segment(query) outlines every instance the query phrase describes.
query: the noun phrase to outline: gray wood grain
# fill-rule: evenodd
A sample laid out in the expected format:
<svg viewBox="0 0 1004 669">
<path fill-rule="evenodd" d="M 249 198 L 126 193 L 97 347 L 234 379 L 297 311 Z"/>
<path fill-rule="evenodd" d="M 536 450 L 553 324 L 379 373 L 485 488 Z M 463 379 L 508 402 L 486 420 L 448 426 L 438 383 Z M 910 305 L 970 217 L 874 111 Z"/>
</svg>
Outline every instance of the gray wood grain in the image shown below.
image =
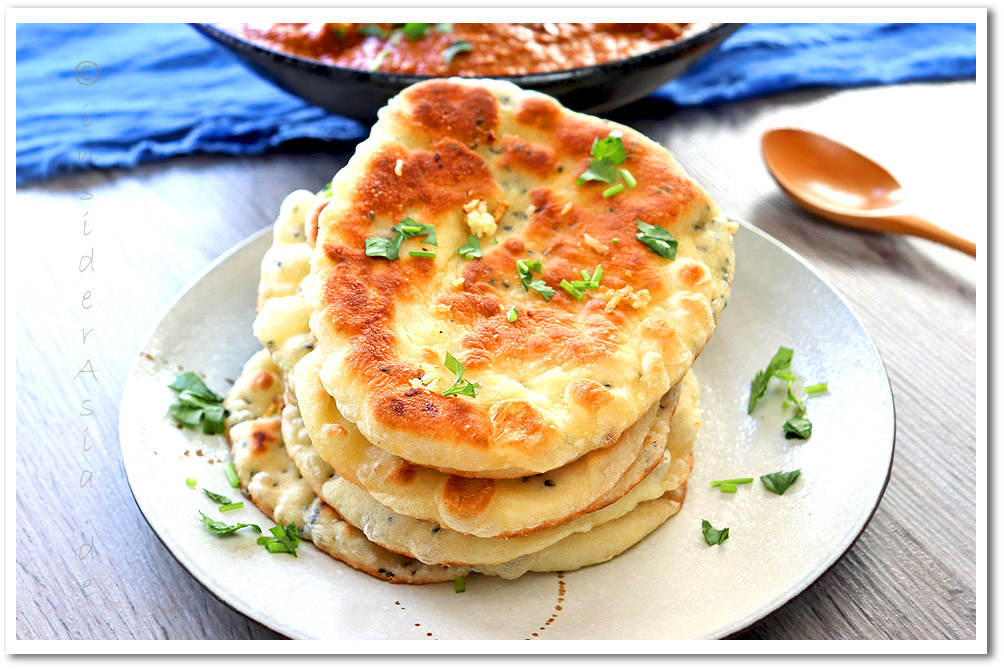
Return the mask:
<svg viewBox="0 0 1004 669">
<path fill-rule="evenodd" d="M 116 432 L 123 381 L 134 356 L 170 298 L 208 263 L 232 245 L 271 222 L 283 196 L 296 188 L 318 188 L 344 163 L 348 154 L 319 152 L 249 158 L 191 157 L 131 170 L 92 172 L 18 190 L 8 239 L 26 273 L 16 274 L 16 289 L 16 635 L 24 639 L 216 639 L 276 638 L 276 634 L 226 607 L 187 574 L 159 542 L 135 507 L 121 465 Z M 888 368 L 897 409 L 897 452 L 888 490 L 870 525 L 845 558 L 804 593 L 737 637 L 741 638 L 972 639 L 976 632 L 976 366 L 977 362 L 976 265 L 971 259 L 925 241 L 868 234 L 833 227 L 801 211 L 781 195 L 760 163 L 758 140 L 763 128 L 790 123 L 823 130 L 874 154 L 917 189 L 920 202 L 935 220 L 973 236 L 986 225 L 986 206 L 971 185 L 987 182 L 985 154 L 973 143 L 987 123 L 971 82 L 838 91 L 816 90 L 702 110 L 678 110 L 649 100 L 614 115 L 667 145 L 687 169 L 727 210 L 776 236 L 814 264 L 848 300 L 875 339 Z M 94 272 L 78 272 L 77 262 L 94 246 Z M 741 258 L 738 271 L 756 271 L 756 258 Z M 76 374 L 89 358 L 98 378 Z M 81 295 L 90 289 L 94 307 L 81 309 Z M 92 416 L 80 416 L 83 399 L 91 399 Z M 93 537 L 94 551 L 80 559 L 80 550 Z M 83 471 L 92 471 L 92 485 L 80 486 Z M 83 212 L 92 234 L 83 236 Z"/>
</svg>

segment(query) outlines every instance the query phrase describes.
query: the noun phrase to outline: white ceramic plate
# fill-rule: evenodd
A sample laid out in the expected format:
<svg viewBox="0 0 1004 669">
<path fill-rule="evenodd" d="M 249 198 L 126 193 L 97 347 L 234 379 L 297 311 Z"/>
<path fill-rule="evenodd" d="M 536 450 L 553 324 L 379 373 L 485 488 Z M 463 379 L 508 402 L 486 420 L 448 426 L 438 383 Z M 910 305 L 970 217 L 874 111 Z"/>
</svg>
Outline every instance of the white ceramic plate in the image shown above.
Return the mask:
<svg viewBox="0 0 1004 669">
<path fill-rule="evenodd" d="M 698 364 L 704 420 L 695 449 L 695 464 L 683 510 L 641 543 L 608 563 L 564 574 L 529 574 L 515 581 L 469 576 L 465 594 L 455 594 L 451 583 L 426 586 L 391 585 L 357 572 L 304 543 L 297 557 L 263 551 L 252 534 L 220 538 L 206 531 L 199 522 L 198 509 L 222 518 L 202 492 L 186 487 L 185 478 L 196 477 L 199 485 L 240 499 L 239 491 L 229 489 L 220 463 L 227 455 L 226 440 L 177 429 L 164 413 L 174 394 L 165 387 L 180 367 L 206 373 L 209 386 L 222 394 L 259 345 L 251 333 L 260 261 L 272 238 L 265 230 L 229 252 L 183 291 L 156 328 L 127 380 L 121 408 L 120 432 L 125 470 L 140 510 L 169 550 L 194 577 L 225 603 L 278 632 L 296 638 L 401 639 L 652 639 L 722 637 L 751 625 L 808 587 L 846 552 L 868 523 L 884 491 L 892 463 L 895 423 L 892 397 L 884 368 L 874 344 L 847 304 L 814 270 L 777 241 L 746 225 L 736 235 L 737 273 L 730 303 Z M 746 411 L 750 380 L 771 358 L 781 344 L 795 349 L 793 369 L 809 383 L 827 380 L 831 392 L 806 401 L 814 435 L 805 443 L 783 439 L 783 391 L 776 380 L 753 418 Z M 801 468 L 802 476 L 782 497 L 767 492 L 756 476 Z M 721 546 L 707 547 L 700 531 L 702 519 L 730 528 L 730 538 Z M 757 480 L 731 495 L 709 486 L 710 480 L 750 476 Z M 243 510 L 226 513 L 226 520 L 272 525 L 249 501 Z"/>
</svg>

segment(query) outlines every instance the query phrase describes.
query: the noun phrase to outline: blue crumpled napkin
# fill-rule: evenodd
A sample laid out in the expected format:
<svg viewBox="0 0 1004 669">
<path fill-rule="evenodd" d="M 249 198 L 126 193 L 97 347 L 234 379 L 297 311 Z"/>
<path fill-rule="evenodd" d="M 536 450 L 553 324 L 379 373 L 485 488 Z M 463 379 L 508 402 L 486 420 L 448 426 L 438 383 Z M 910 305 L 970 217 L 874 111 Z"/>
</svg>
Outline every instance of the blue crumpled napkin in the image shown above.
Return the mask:
<svg viewBox="0 0 1004 669">
<path fill-rule="evenodd" d="M 368 135 L 367 126 L 313 107 L 257 78 L 226 53 L 184 24 L 17 24 L 16 37 L 16 178 L 18 185 L 93 167 L 120 167 L 192 153 L 258 154 L 292 140 L 355 142 Z M 976 77 L 976 33 L 974 24 L 748 24 L 682 76 L 652 94 L 681 106 L 716 104 L 808 86 L 847 86 Z"/>
</svg>

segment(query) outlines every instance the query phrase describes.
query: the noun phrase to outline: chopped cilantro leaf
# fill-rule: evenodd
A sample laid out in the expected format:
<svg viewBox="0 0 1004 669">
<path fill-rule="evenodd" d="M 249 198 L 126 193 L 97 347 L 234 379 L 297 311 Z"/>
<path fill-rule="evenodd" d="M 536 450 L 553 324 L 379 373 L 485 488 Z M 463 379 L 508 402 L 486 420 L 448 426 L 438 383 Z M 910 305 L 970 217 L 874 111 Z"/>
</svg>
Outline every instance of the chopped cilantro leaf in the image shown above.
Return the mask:
<svg viewBox="0 0 1004 669">
<path fill-rule="evenodd" d="M 536 290 L 547 302 L 554 296 L 555 290 L 546 285 L 543 279 L 533 279 L 533 272 L 543 273 L 542 266 L 542 261 L 538 260 L 533 261 L 519 260 L 516 263 L 522 286 L 524 287 L 525 291 Z"/>
<path fill-rule="evenodd" d="M 230 504 L 231 500 L 225 496 L 212 492 L 205 488 L 202 488 L 203 491 L 209 499 L 218 504 Z"/>
<path fill-rule="evenodd" d="M 211 403 L 217 403 L 222 402 L 224 398 L 211 391 L 199 377 L 193 372 L 188 371 L 181 374 L 176 377 L 168 387 L 178 392 L 187 392 L 194 396 Z"/>
<path fill-rule="evenodd" d="M 188 487 L 195 488 L 197 484 L 197 480 L 194 478 L 186 478 L 186 483 Z"/>
<path fill-rule="evenodd" d="M 416 41 L 426 36 L 429 27 L 429 23 L 405 23 L 402 29 L 402 31 L 410 41 Z"/>
<path fill-rule="evenodd" d="M 469 259 L 480 258 L 482 257 L 482 250 L 477 236 L 472 233 L 467 239 L 464 245 L 459 248 L 458 253 L 463 256 Z"/>
<path fill-rule="evenodd" d="M 435 246 L 438 246 L 435 229 L 434 225 L 420 223 L 409 217 L 405 217 L 392 229 L 404 239 L 408 239 L 412 237 L 424 235 L 423 243 Z M 400 246 L 400 241 L 397 245 Z"/>
<path fill-rule="evenodd" d="M 789 368 L 793 355 L 793 350 L 789 348 L 779 347 L 778 351 L 773 357 L 765 370 L 757 372 L 751 384 L 750 397 L 748 403 L 748 414 L 752 415 L 758 400 L 765 394 L 768 383 L 771 377 Z"/>
<path fill-rule="evenodd" d="M 178 399 L 168 407 L 168 415 L 179 423 L 190 428 L 202 426 L 204 434 L 218 434 L 224 431 L 223 420 L 227 412 L 222 405 L 223 397 L 212 392 L 197 375 L 191 372 L 185 372 L 174 379 L 168 387 L 178 392 Z"/>
<path fill-rule="evenodd" d="M 611 135 L 602 139 L 595 139 L 591 151 L 591 155 L 598 160 L 610 165 L 622 165 L 626 160 L 626 151 L 621 137 L 617 135 Z"/>
<path fill-rule="evenodd" d="M 677 240 L 666 229 L 656 225 L 652 225 L 636 219 L 636 225 L 639 231 L 636 235 L 637 239 L 648 246 L 653 252 L 662 257 L 671 260 L 675 259 L 678 245 Z"/>
<path fill-rule="evenodd" d="M 261 528 L 257 525 L 253 524 L 237 523 L 233 525 L 228 525 L 220 521 L 215 521 L 200 511 L 200 515 L 204 526 L 219 535 L 230 535 L 237 531 L 246 527 L 250 527 L 257 533 L 261 534 Z"/>
<path fill-rule="evenodd" d="M 265 546 L 270 553 L 288 553 L 296 557 L 296 549 L 300 543 L 300 539 L 297 527 L 295 523 L 291 522 L 284 527 L 281 525 L 270 528 L 269 532 L 274 536 L 270 537 L 262 536 L 257 540 L 257 544 Z"/>
<path fill-rule="evenodd" d="M 812 422 L 806 417 L 803 415 L 793 417 L 786 422 L 783 427 L 786 439 L 810 439 L 812 432 Z"/>
<path fill-rule="evenodd" d="M 604 163 L 594 158 L 590 162 L 586 170 L 580 174 L 576 181 L 577 186 L 589 181 L 599 181 L 607 183 L 616 183 L 617 179 L 617 167 Z"/>
<path fill-rule="evenodd" d="M 760 479 L 767 490 L 778 495 L 782 495 L 797 479 L 800 474 L 800 469 L 787 472 L 777 472 L 761 476 Z"/>
<path fill-rule="evenodd" d="M 507 314 L 507 318 L 510 323 L 516 322 L 518 318 L 518 313 L 517 309 L 513 305 Z"/>
<path fill-rule="evenodd" d="M 462 379 L 466 368 L 460 361 L 447 351 L 445 358 L 444 364 L 448 370 L 455 374 L 455 381 L 448 389 L 443 392 L 443 396 L 448 396 L 460 394 L 472 397 L 476 397 L 476 387 L 480 384 Z"/>
<path fill-rule="evenodd" d="M 383 257 L 389 260 L 395 260 L 399 258 L 399 243 L 395 243 L 393 240 L 380 237 L 372 237 L 366 239 L 365 254 L 370 257 Z"/>
<path fill-rule="evenodd" d="M 721 530 L 716 529 L 706 520 L 702 520 L 702 532 L 705 540 L 708 546 L 712 546 L 720 544 L 729 538 L 729 528 L 726 527 Z"/>
</svg>

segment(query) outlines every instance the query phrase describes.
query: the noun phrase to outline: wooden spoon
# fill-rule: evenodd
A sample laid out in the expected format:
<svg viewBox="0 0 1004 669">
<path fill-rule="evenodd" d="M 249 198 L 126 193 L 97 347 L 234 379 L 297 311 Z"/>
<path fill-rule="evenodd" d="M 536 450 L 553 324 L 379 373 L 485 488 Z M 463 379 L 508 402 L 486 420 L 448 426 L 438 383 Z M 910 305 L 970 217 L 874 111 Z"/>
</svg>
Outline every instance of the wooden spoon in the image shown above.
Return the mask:
<svg viewBox="0 0 1004 669">
<path fill-rule="evenodd" d="M 906 196 L 899 182 L 886 170 L 875 162 L 844 145 L 819 134 L 792 128 L 778 128 L 766 132 L 762 138 L 762 151 L 767 167 L 779 185 L 794 201 L 814 214 L 835 222 L 872 231 L 913 235 L 944 244 L 975 257 L 976 247 L 974 242 L 954 234 L 910 212 L 903 205 Z"/>
</svg>

